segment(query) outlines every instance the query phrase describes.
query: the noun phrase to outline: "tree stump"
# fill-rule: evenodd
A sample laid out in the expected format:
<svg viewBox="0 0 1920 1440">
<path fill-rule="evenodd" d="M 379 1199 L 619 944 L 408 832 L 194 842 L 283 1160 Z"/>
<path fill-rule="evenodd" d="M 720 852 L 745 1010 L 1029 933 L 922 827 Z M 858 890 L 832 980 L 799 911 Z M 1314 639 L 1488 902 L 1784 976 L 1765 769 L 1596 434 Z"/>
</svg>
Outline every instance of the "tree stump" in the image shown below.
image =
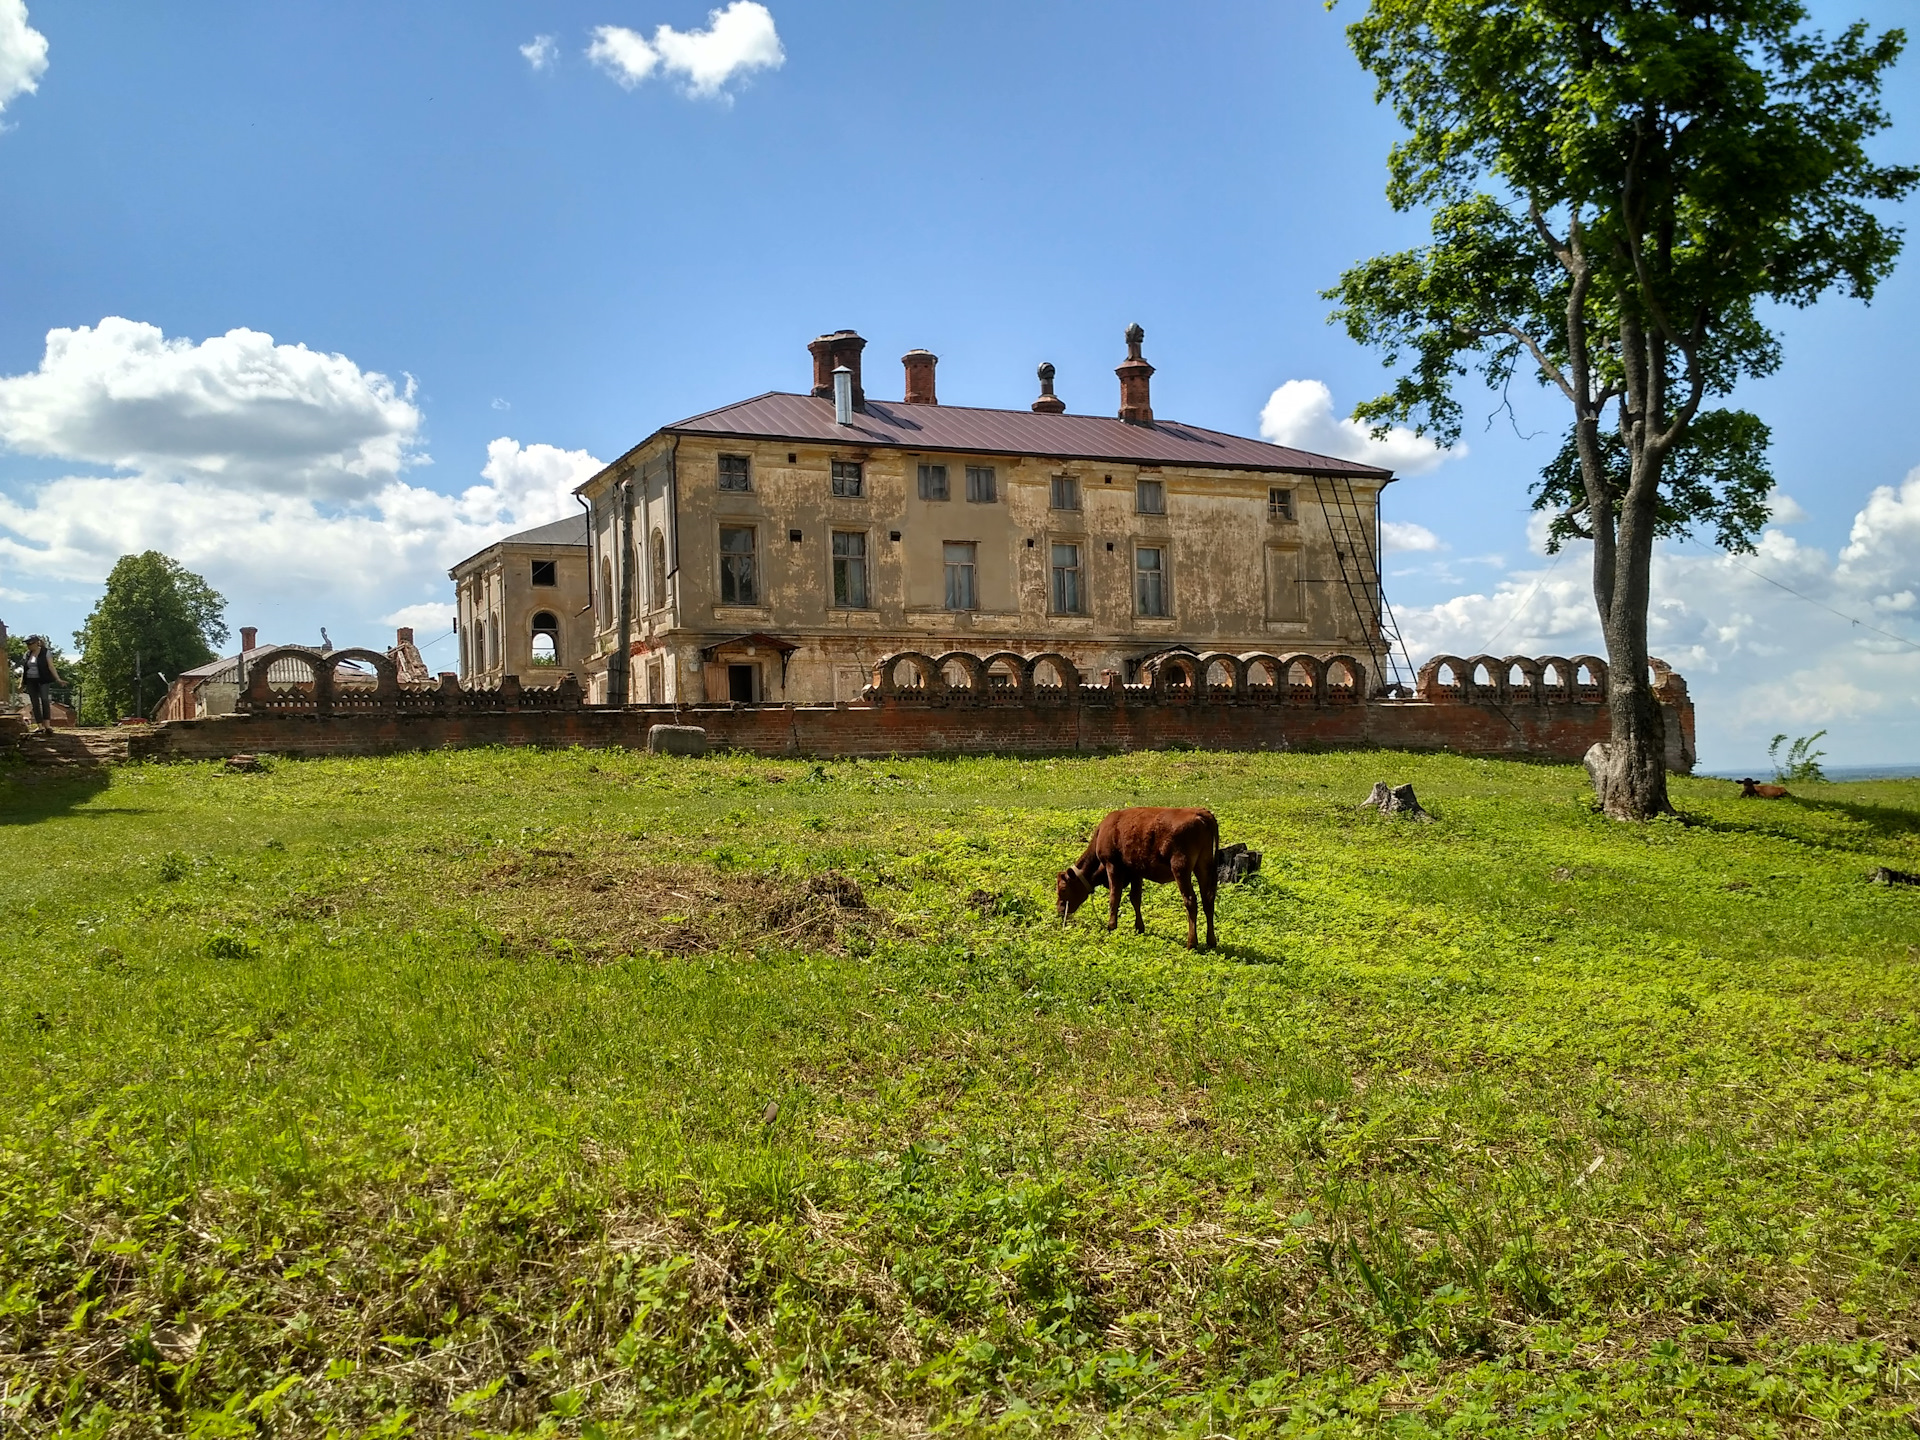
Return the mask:
<svg viewBox="0 0 1920 1440">
<path fill-rule="evenodd" d="M 1385 815 L 1405 814 L 1422 823 L 1431 823 L 1434 817 L 1422 807 L 1410 782 L 1393 788 L 1383 781 L 1376 782 L 1369 796 L 1356 808 L 1375 808 Z"/>
</svg>

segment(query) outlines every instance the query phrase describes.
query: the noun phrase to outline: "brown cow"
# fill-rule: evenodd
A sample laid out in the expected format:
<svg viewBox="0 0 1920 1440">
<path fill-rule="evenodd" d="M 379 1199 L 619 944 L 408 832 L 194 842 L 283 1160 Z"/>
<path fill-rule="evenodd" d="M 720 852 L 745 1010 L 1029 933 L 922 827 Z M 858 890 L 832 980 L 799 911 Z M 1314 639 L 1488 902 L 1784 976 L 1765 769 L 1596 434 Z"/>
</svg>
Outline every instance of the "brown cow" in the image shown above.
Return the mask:
<svg viewBox="0 0 1920 1440">
<path fill-rule="evenodd" d="M 1189 926 L 1188 949 L 1198 949 L 1195 879 L 1199 881 L 1199 898 L 1206 914 L 1208 947 L 1217 946 L 1214 921 L 1219 835 L 1217 820 L 1209 810 L 1145 807 L 1112 811 L 1104 817 L 1079 861 L 1056 877 L 1057 914 L 1064 923 L 1101 883 L 1110 888 L 1109 932 L 1118 927 L 1121 888 L 1130 886 L 1137 933 L 1146 933 L 1140 905 L 1143 881 L 1177 884 L 1186 904 Z"/>
<path fill-rule="evenodd" d="M 1789 792 L 1784 786 L 1758 783 L 1751 778 L 1745 778 L 1737 782 L 1742 786 L 1741 798 L 1779 799 L 1789 797 Z"/>
</svg>

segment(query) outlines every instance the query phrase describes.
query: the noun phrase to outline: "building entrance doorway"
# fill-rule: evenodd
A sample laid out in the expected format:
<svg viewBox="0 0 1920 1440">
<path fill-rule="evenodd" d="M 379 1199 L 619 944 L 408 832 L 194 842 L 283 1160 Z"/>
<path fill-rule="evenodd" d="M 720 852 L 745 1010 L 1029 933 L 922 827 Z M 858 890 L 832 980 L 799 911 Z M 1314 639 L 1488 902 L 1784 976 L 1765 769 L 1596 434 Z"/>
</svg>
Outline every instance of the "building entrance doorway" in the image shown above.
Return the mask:
<svg viewBox="0 0 1920 1440">
<path fill-rule="evenodd" d="M 757 676 L 758 666 L 753 664 L 729 664 L 728 669 L 729 701 L 739 703 L 754 703 L 757 699 Z"/>
</svg>

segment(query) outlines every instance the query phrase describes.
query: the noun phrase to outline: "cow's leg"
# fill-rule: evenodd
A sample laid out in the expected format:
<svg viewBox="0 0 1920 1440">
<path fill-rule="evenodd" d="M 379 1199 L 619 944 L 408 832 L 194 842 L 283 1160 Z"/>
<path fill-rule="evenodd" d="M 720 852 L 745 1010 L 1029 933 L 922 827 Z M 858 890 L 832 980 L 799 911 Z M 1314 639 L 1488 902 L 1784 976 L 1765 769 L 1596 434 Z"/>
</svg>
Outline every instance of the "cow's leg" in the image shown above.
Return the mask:
<svg viewBox="0 0 1920 1440">
<path fill-rule="evenodd" d="M 1197 901 L 1189 868 L 1179 857 L 1175 857 L 1172 866 L 1175 880 L 1185 903 L 1189 924 L 1188 949 L 1193 950 L 1198 948 L 1197 931 Z"/>
<path fill-rule="evenodd" d="M 1109 863 L 1106 869 L 1106 879 L 1110 897 L 1109 933 L 1117 930 L 1123 882 L 1119 867 L 1115 864 Z"/>
<path fill-rule="evenodd" d="M 1200 896 L 1206 919 L 1207 935 L 1207 947 L 1217 949 L 1217 938 L 1215 928 L 1215 906 L 1217 890 L 1217 858 L 1210 856 L 1203 864 L 1199 877 Z"/>
<path fill-rule="evenodd" d="M 1141 907 L 1143 884 L 1142 879 L 1136 878 L 1132 881 L 1130 888 L 1130 895 L 1136 923 L 1136 933 L 1144 934 L 1145 930 Z"/>
</svg>

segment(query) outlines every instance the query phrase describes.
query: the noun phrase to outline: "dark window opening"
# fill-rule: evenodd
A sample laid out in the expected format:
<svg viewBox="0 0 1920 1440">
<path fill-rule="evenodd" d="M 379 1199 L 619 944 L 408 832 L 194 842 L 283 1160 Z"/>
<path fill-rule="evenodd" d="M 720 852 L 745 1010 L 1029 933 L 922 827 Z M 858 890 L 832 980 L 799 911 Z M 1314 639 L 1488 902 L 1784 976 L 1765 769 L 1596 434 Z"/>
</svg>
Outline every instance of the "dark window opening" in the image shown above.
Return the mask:
<svg viewBox="0 0 1920 1440">
<path fill-rule="evenodd" d="M 863 462 L 842 461 L 836 460 L 831 462 L 831 476 L 832 494 L 837 497 L 861 498 L 864 494 Z"/>
<path fill-rule="evenodd" d="M 803 532 L 799 529 L 789 529 L 789 538 L 791 543 L 800 543 L 803 538 Z"/>
<path fill-rule="evenodd" d="M 920 464 L 918 468 L 918 480 L 919 496 L 922 500 L 945 501 L 949 499 L 948 468 L 943 464 Z"/>
<path fill-rule="evenodd" d="M 559 622 L 551 612 L 541 611 L 532 616 L 531 629 L 531 662 L 533 666 L 542 668 L 558 666 L 560 662 L 559 643 Z"/>
<path fill-rule="evenodd" d="M 991 466 L 969 466 L 966 470 L 966 499 L 972 503 L 995 503 L 997 499 L 996 470 Z"/>
<path fill-rule="evenodd" d="M 755 571 L 755 531 L 748 527 L 722 527 L 720 534 L 721 564 L 721 601 L 725 604 L 752 605 L 757 604 L 757 579 Z"/>
<path fill-rule="evenodd" d="M 718 484 L 720 490 L 745 492 L 750 490 L 749 457 L 742 455 L 723 455 L 718 459 Z"/>
<path fill-rule="evenodd" d="M 752 664 L 729 664 L 728 672 L 729 701 L 743 703 L 754 703 L 756 699 L 757 666 Z"/>
<path fill-rule="evenodd" d="M 531 585 L 538 587 L 552 587 L 557 585 L 557 562 L 552 560 L 536 560 L 531 563 Z"/>
</svg>

